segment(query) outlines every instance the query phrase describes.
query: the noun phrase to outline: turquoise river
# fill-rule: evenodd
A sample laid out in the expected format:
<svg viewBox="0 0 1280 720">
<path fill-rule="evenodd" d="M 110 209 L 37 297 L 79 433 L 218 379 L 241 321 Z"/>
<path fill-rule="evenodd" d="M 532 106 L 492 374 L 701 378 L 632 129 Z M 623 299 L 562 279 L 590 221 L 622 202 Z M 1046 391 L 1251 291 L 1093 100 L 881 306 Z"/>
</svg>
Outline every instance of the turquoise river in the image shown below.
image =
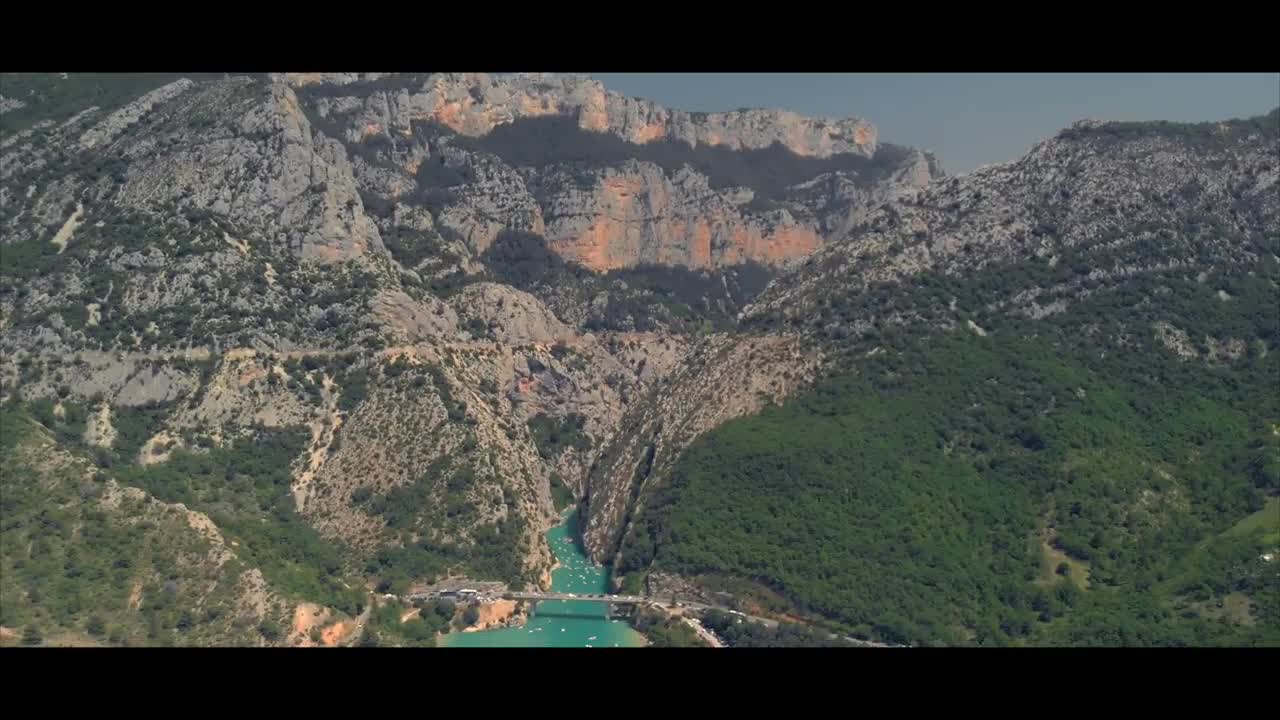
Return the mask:
<svg viewBox="0 0 1280 720">
<path fill-rule="evenodd" d="M 443 644 L 448 647 L 571 647 L 588 648 L 636 647 L 644 644 L 644 638 L 624 621 L 607 619 L 607 606 L 597 603 L 566 601 L 545 601 L 538 604 L 536 611 L 524 627 L 498 629 L 466 633 L 451 633 L 445 636 Z M 552 590 L 556 592 L 582 594 L 599 594 L 608 592 L 608 573 L 606 569 L 592 564 L 577 541 L 577 513 L 567 514 L 565 522 L 551 529 L 546 536 L 559 567 L 552 571 Z"/>
</svg>

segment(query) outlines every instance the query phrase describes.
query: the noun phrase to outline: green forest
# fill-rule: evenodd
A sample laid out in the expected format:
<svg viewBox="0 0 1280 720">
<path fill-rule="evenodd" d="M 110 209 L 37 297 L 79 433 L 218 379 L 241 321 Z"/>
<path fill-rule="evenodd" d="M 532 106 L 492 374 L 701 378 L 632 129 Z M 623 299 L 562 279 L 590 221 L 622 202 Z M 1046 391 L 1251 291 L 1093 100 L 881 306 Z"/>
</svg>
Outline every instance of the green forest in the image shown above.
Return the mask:
<svg viewBox="0 0 1280 720">
<path fill-rule="evenodd" d="M 722 640 L 729 647 L 829 647 L 840 642 L 832 638 L 830 634 L 801 623 L 778 623 L 776 627 L 769 627 L 762 623 L 750 621 L 726 612 L 711 610 L 704 614 L 701 621 L 704 626 Z"/>
<path fill-rule="evenodd" d="M 40 121 L 65 121 L 88 106 L 98 106 L 100 117 L 150 91 L 183 77 L 195 80 L 221 78 L 219 74 L 99 73 L 53 73 L 5 73 L 1 82 L 4 96 L 22 101 L 26 105 L 0 115 L 0 134 L 7 134 L 23 130 Z"/>
<path fill-rule="evenodd" d="M 620 572 L 652 566 L 691 575 L 729 574 L 751 579 L 786 596 L 799 612 L 835 621 L 854 636 L 906 644 L 985 644 L 1157 645 L 1280 644 L 1280 566 L 1260 558 L 1280 546 L 1280 362 L 1274 286 L 1265 275 L 1233 284 L 1234 302 L 1208 300 L 1213 284 L 1166 277 L 1149 290 L 1161 292 L 1159 307 L 1195 337 L 1232 335 L 1247 340 L 1250 351 L 1232 364 L 1185 363 L 1148 339 L 1126 353 L 1105 350 L 1106 332 L 1150 319 L 1151 302 L 1117 303 L 1114 294 L 1099 293 L 1049 323 L 985 317 L 986 338 L 961 328 L 948 332 L 901 328 L 876 338 L 883 352 L 848 364 L 844 371 L 784 405 L 722 426 L 694 443 L 623 543 Z M 1103 330 L 1091 336 L 1082 328 L 1100 322 Z"/>
<path fill-rule="evenodd" d="M 707 647 L 707 643 L 700 638 L 693 628 L 679 618 L 666 615 L 662 612 L 648 609 L 641 609 L 631 621 L 632 628 L 645 635 L 648 642 L 647 647 L 661 648 L 668 647 Z"/>
<path fill-rule="evenodd" d="M 121 482 L 140 487 L 164 502 L 180 502 L 188 507 L 206 513 L 227 536 L 239 543 L 239 555 L 261 569 L 268 581 L 295 599 L 317 602 L 353 615 L 360 613 L 364 594 L 344 587 L 341 548 L 322 537 L 296 513 L 290 486 L 292 461 L 301 454 L 309 438 L 305 429 L 271 430 L 261 428 L 251 436 L 237 438 L 227 446 L 198 451 L 175 448 L 167 462 L 151 465 L 118 465 L 114 473 Z"/>
<path fill-rule="evenodd" d="M 448 634 L 461 619 L 454 620 L 458 610 L 452 601 L 438 600 L 416 601 L 410 609 L 398 602 L 376 601 L 370 616 L 369 625 L 361 640 L 361 646 L 435 647 L 437 634 Z M 408 618 L 402 622 L 407 613 Z"/>
<path fill-rule="evenodd" d="M 0 411 L 4 439 L 0 463 L 5 469 L 1 508 L 4 519 L 4 624 L 26 619 L 43 622 L 45 630 L 82 628 L 91 619 L 97 628 L 124 610 L 133 579 L 151 573 L 172 578 L 164 587 L 144 588 L 143 622 L 147 623 L 146 642 L 165 644 L 176 641 L 176 633 L 199 633 L 203 624 L 219 622 L 220 607 L 211 605 L 207 613 L 195 613 L 182 602 L 185 576 L 200 569 L 178 567 L 174 559 L 186 549 L 185 528 L 171 528 L 148 521 L 129 524 L 87 502 L 101 496 L 108 478 L 143 489 L 162 502 L 179 502 L 210 517 L 229 542 L 235 543 L 240 561 L 259 568 L 273 589 L 292 599 L 318 602 L 355 616 L 363 609 L 364 597 L 357 582 L 343 573 L 342 548 L 324 539 L 295 513 L 289 487 L 291 462 L 307 443 L 306 431 L 260 429 L 223 447 L 172 448 L 168 462 L 144 466 L 132 461 L 162 408 L 121 409 L 116 421 L 120 435 L 115 452 L 90 450 L 79 444 L 84 412 L 68 401 L 59 417 L 48 410 L 48 400 L 26 404 L 11 400 Z M 17 447 L 42 425 L 50 431 L 59 451 L 95 470 L 87 477 L 72 463 L 44 469 L 31 465 Z M 141 641 L 123 621 L 114 642 Z"/>
</svg>

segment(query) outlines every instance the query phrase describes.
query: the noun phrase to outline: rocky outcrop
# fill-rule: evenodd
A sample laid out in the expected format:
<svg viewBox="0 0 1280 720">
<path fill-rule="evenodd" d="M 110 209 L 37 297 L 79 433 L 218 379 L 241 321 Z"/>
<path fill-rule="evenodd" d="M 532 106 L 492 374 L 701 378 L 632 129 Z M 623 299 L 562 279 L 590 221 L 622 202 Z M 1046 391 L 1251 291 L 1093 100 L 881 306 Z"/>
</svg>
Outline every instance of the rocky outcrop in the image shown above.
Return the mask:
<svg viewBox="0 0 1280 720">
<path fill-rule="evenodd" d="M 282 82 L 298 87 L 316 84 L 333 85 L 347 85 L 362 81 L 375 81 L 385 75 L 385 73 L 271 73 L 270 77 L 273 81 Z"/>
<path fill-rule="evenodd" d="M 371 304 L 372 315 L 390 332 L 392 341 L 398 344 L 408 344 L 432 340 L 455 340 L 458 334 L 458 316 L 452 307 L 438 300 L 418 302 L 401 290 L 383 290 L 374 297 Z"/>
<path fill-rule="evenodd" d="M 670 178 L 655 164 L 631 161 L 618 168 L 608 168 L 592 173 L 589 185 L 576 171 L 554 171 L 539 179 L 535 192 L 545 199 L 544 219 L 549 246 L 563 258 L 600 272 L 643 264 L 679 265 L 695 269 L 754 262 L 773 265 L 810 254 L 822 243 L 814 224 L 797 222 L 786 209 L 746 216 L 732 200 L 734 194 L 711 190 L 706 177 L 685 168 Z"/>
<path fill-rule="evenodd" d="M 86 150 L 110 141 L 136 122 L 158 105 L 168 101 L 191 88 L 193 83 L 186 79 L 180 79 L 154 90 L 109 115 L 82 136 L 80 140 L 80 148 Z"/>
<path fill-rule="evenodd" d="M 0 142 L 0 228 L 7 261 L 0 265 L 0 398 L 56 399 L 64 417 L 88 410 L 85 440 L 104 449 L 132 442 L 145 412 L 149 461 L 164 462 L 168 446 L 220 445 L 263 427 L 311 431 L 291 469 L 294 510 L 325 537 L 340 540 L 352 587 L 385 574 L 367 561 L 402 550 L 451 548 L 459 562 L 494 551 L 518 556 L 518 568 L 494 571 L 542 579 L 552 560 L 541 535 L 557 518 L 552 502 L 552 477 L 586 501 L 586 544 L 595 558 L 607 561 L 691 442 L 716 426 L 793 395 L 852 352 L 849 338 L 890 321 L 899 290 L 925 272 L 960 276 L 985 270 L 1001 291 L 986 308 L 956 308 L 951 323 L 962 332 L 1000 332 L 987 312 L 1052 317 L 1080 298 L 1141 274 L 1253 267 L 1272 255 L 1280 171 L 1274 138 L 1251 125 L 1226 125 L 1211 133 L 1146 133 L 1087 123 L 1039 146 L 1020 161 L 946 179 L 931 155 L 883 144 L 865 121 L 811 119 L 780 111 L 685 113 L 609 92 L 589 78 L 557 75 L 282 73 L 274 76 L 174 82 L 105 117 L 89 107 L 65 122 L 46 121 Z M 1259 341 L 1147 323 L 1131 329 L 1200 363 L 1238 363 Z M 552 116 L 564 148 L 527 160 L 491 132 L 521 119 Z M 245 572 L 243 617 L 262 618 L 263 576 Z M 538 136 L 542 124 L 525 122 L 504 141 Z M 1235 302 L 1227 289 L 1206 288 L 1214 302 Z M 920 301 L 948 308 L 941 292 Z M 659 145 L 668 138 L 702 150 Z"/>
<path fill-rule="evenodd" d="M 724 113 L 685 113 L 609 92 L 590 78 L 553 74 L 490 75 L 479 73 L 380 77 L 377 82 L 346 76 L 327 81 L 318 75 L 292 79 L 326 133 L 341 138 L 358 158 L 354 164 L 360 186 L 390 203 L 427 202 L 434 205 L 435 230 L 446 239 L 462 242 L 474 254 L 482 254 L 505 229 L 546 236 L 551 249 L 567 260 L 599 272 L 648 264 L 677 265 L 700 270 L 750 262 L 776 266 L 809 255 L 831 236 L 844 234 L 863 220 L 869 207 L 920 189 L 941 173 L 934 158 L 924 153 L 878 144 L 873 127 L 861 120 L 817 120 L 781 111 L 747 110 Z M 690 153 L 705 145 L 754 152 L 779 143 L 805 160 L 786 170 L 801 182 L 778 197 L 780 189 L 772 186 L 760 200 L 758 187 L 724 187 L 724 177 L 713 178 L 677 161 L 605 160 L 535 163 L 501 159 L 468 143 L 454 141 L 458 135 L 481 138 L 503 125 L 544 116 L 572 116 L 580 130 L 612 134 L 639 147 L 664 138 L 686 144 Z M 803 164 L 838 155 L 863 162 L 859 168 L 803 177 Z M 752 174 L 720 157 L 747 181 Z M 527 142 L 539 143 L 536 130 Z"/>
<path fill-rule="evenodd" d="M 542 210 L 527 188 L 525 180 L 520 174 L 490 156 L 448 148 L 442 151 L 444 160 L 449 166 L 465 168 L 470 178 L 466 184 L 453 188 L 450 203 L 438 214 L 438 224 L 461 238 L 475 254 L 483 253 L 503 230 L 518 230 L 541 235 L 545 232 Z"/>
<path fill-rule="evenodd" d="M 384 250 L 377 228 L 365 215 L 343 144 L 313 132 L 292 90 L 284 84 L 268 85 L 264 92 L 245 80 L 231 80 L 204 86 L 196 96 L 120 150 L 130 164 L 127 180 L 119 192 L 119 204 L 142 209 L 168 204 L 210 211 L 242 226 L 249 241 L 278 243 L 300 252 L 303 258 L 333 263 Z M 227 119 L 199 133 L 199 143 L 188 125 L 203 122 L 212 112 Z"/>
<path fill-rule="evenodd" d="M 0 95 L 0 114 L 4 114 L 14 110 L 18 110 L 27 106 L 26 102 L 16 98 L 10 98 Z"/>
<path fill-rule="evenodd" d="M 483 332 L 492 336 L 497 342 L 508 345 L 548 344 L 573 338 L 577 333 L 563 323 L 541 302 L 531 295 L 504 285 L 486 282 L 469 285 L 456 298 L 455 303 L 483 328 Z"/>
<path fill-rule="evenodd" d="M 1202 141 L 1188 141 L 1185 134 L 1084 122 L 1036 145 L 1018 161 L 986 167 L 964 176 L 943 178 L 874 207 L 837 242 L 830 242 L 764 292 L 745 313 L 747 318 L 815 319 L 828 298 L 861 292 L 874 283 L 899 282 L 929 270 L 960 277 L 1003 262 L 1040 258 L 1052 266 L 1068 255 L 1074 258 L 1079 277 L 1062 287 L 1037 288 L 1019 297 L 1023 312 L 1037 313 L 1030 303 L 1046 306 L 1066 302 L 1088 283 L 1112 282 L 1128 276 L 1209 262 L 1249 263 L 1257 259 L 1257 244 L 1268 229 L 1280 226 L 1280 203 L 1273 188 L 1280 170 L 1275 141 L 1243 122 L 1204 134 Z"/>
<path fill-rule="evenodd" d="M 905 175 L 880 205 L 867 205 L 846 232 L 776 278 L 744 313 L 743 334 L 706 342 L 694 350 L 642 401 L 629 408 L 591 476 L 585 542 L 595 559 L 618 559 L 618 546 L 654 491 L 667 481 L 680 454 L 704 431 L 799 391 L 834 362 L 855 363 L 853 341 L 881 326 L 929 320 L 983 336 L 985 329 L 971 318 L 923 316 L 915 305 L 899 313 L 883 300 L 862 303 L 870 289 L 909 282 L 925 272 L 964 277 L 987 272 L 996 302 L 962 311 L 1008 312 L 1030 317 L 1051 315 L 1082 297 L 1111 289 L 1136 276 L 1174 272 L 1194 278 L 1197 266 L 1251 275 L 1280 222 L 1280 201 L 1272 191 L 1277 164 L 1275 139 L 1244 120 L 1205 136 L 1203 127 L 1164 133 L 1160 127 L 1079 126 L 1038 145 L 1018 161 L 927 184 L 917 182 L 933 172 L 927 155 L 904 167 Z M 1242 339 L 1205 337 L 1202 345 L 1174 326 L 1160 324 L 1136 331 L 1149 334 L 1184 359 L 1216 363 L 1238 361 L 1248 348 Z M 1052 285 L 1026 284 L 1034 274 L 1002 271 L 1030 261 L 1065 279 Z M 832 174 L 798 190 L 811 191 L 815 208 L 823 192 L 841 192 L 843 178 Z M 796 348 L 789 353 L 766 350 L 771 348 Z"/>
<path fill-rule="evenodd" d="M 669 472 L 684 449 L 701 434 L 729 420 L 759 411 L 767 403 L 780 401 L 809 384 L 824 362 L 821 348 L 803 343 L 797 336 L 714 336 L 687 354 L 677 369 L 669 373 L 619 419 L 618 429 L 596 463 L 588 482 L 589 505 L 583 536 L 587 550 L 597 562 L 613 558 L 630 517 L 638 512 L 650 492 L 667 480 Z"/>
</svg>

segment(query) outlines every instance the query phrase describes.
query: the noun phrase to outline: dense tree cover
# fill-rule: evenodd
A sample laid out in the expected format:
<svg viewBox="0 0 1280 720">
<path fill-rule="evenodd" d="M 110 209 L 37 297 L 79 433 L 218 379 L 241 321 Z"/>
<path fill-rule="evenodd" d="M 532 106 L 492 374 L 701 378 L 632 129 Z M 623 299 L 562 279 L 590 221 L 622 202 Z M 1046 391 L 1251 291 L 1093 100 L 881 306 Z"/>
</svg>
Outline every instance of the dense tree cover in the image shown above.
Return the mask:
<svg viewBox="0 0 1280 720">
<path fill-rule="evenodd" d="M 472 604 L 467 607 L 462 616 L 463 621 L 466 626 L 470 626 L 476 624 L 479 620 L 480 615 L 478 605 Z"/>
<path fill-rule="evenodd" d="M 551 493 L 554 507 L 557 513 L 571 506 L 575 503 L 575 498 L 572 491 L 565 485 L 561 477 L 553 471 L 549 480 Z"/>
<path fill-rule="evenodd" d="M 26 103 L 25 107 L 11 110 L 0 116 L 0 135 L 9 135 L 44 120 L 62 121 L 91 106 L 98 106 L 100 117 L 148 92 L 182 77 L 198 80 L 223 77 L 209 74 L 184 75 L 153 73 L 67 73 L 65 80 L 60 73 L 5 73 L 0 84 L 0 94 Z"/>
<path fill-rule="evenodd" d="M 145 443 L 161 429 L 164 419 L 173 409 L 173 404 L 153 402 L 144 405 L 134 406 L 121 406 L 113 409 L 112 424 L 116 432 L 116 437 L 109 452 L 115 457 L 115 461 L 126 465 L 134 462 Z"/>
<path fill-rule="evenodd" d="M 58 438 L 64 442 L 78 442 L 85 433 L 88 411 L 84 404 L 71 401 L 58 401 L 48 398 L 40 398 L 29 403 L 29 411 L 35 420 L 55 433 Z"/>
<path fill-rule="evenodd" d="M 544 459 L 554 459 L 570 448 L 582 451 L 589 449 L 591 445 L 591 437 L 583 431 L 587 417 L 578 413 L 570 413 L 561 417 L 551 417 L 543 413 L 539 413 L 527 421 L 527 423 L 535 444 Z"/>
<path fill-rule="evenodd" d="M 383 242 L 396 261 L 406 268 L 414 269 L 426 259 L 440 254 L 443 246 L 440 236 L 435 233 L 397 226 L 393 226 L 382 233 Z"/>
<path fill-rule="evenodd" d="M 451 602 L 439 600 L 415 603 L 416 613 L 397 602 L 378 600 L 365 627 L 366 636 L 372 635 L 377 646 L 435 647 L 437 635 L 449 633 L 456 608 Z M 401 619 L 410 614 L 407 619 Z"/>
<path fill-rule="evenodd" d="M 356 615 L 363 602 L 361 593 L 343 588 L 341 548 L 323 538 L 297 514 L 290 489 L 292 461 L 302 454 L 310 435 L 303 429 L 274 430 L 261 428 L 249 437 L 236 438 L 229 445 L 198 451 L 176 448 L 167 462 L 144 466 L 118 465 L 115 472 L 121 481 L 143 488 L 162 501 L 179 502 L 209 515 L 228 538 L 238 542 L 237 554 L 261 570 L 272 586 L 296 599 L 320 603 Z"/>
<path fill-rule="evenodd" d="M 722 611 L 712 610 L 705 613 L 701 619 L 703 625 L 730 647 L 827 647 L 848 644 L 838 638 L 833 638 L 830 633 L 797 623 L 778 623 L 776 627 L 771 628 L 763 623 L 755 622 Z"/>
<path fill-rule="evenodd" d="M 420 581 L 432 582 L 450 573 L 465 572 L 472 576 L 502 580 L 514 588 L 521 588 L 529 580 L 524 575 L 521 563 L 524 547 L 522 538 L 526 522 L 518 514 L 510 514 L 503 520 L 475 528 L 472 533 L 473 542 L 465 545 L 440 541 L 429 538 L 397 547 L 384 547 L 364 567 L 368 575 L 379 578 L 378 587 L 385 592 L 399 593 L 407 589 L 411 582 Z"/>
<path fill-rule="evenodd" d="M 1223 537 L 1234 524 L 1262 510 L 1267 494 L 1277 494 L 1280 412 L 1275 292 L 1270 272 L 1228 280 L 1234 300 L 1212 298 L 1213 282 L 1161 278 L 1094 295 L 1060 317 L 1038 323 L 986 316 L 989 335 L 904 328 L 878 336 L 883 352 L 861 360 L 803 397 L 712 431 L 687 452 L 623 546 L 622 572 L 654 565 L 688 574 L 729 573 L 751 578 L 787 595 L 800 610 L 840 620 L 851 632 L 895 642 L 1210 644 L 1280 642 L 1280 585 L 1258 556 L 1277 541 L 1262 529 Z M 1147 328 L 1156 316 L 1169 318 L 1203 344 L 1203 335 L 1244 337 L 1262 349 L 1230 365 L 1179 362 L 1167 350 L 1139 337 L 1137 351 L 1107 349 L 1109 332 Z M 1249 598 L 1254 612 L 1229 623 L 1206 608 L 1232 592 Z M 1044 541 L 1089 579 L 1043 578 Z M 1158 291 L 1159 306 L 1141 299 Z"/>
<path fill-rule="evenodd" d="M 47 275 L 58 266 L 62 259 L 58 253 L 58 247 L 47 239 L 38 237 L 22 241 L 0 244 L 0 276 L 14 278 L 20 281 L 26 281 Z M 3 289 L 3 293 L 19 292 L 17 285 Z"/>
<path fill-rule="evenodd" d="M 449 573 L 464 570 L 476 577 L 500 578 L 515 586 L 522 586 L 525 581 L 520 560 L 526 545 L 524 519 L 517 513 L 510 513 L 497 522 L 483 524 L 476 517 L 470 543 L 462 544 L 434 539 L 429 531 L 446 521 L 469 523 L 479 510 L 468 497 L 468 491 L 474 484 L 474 471 L 466 464 L 454 464 L 446 457 L 431 464 L 419 481 L 395 488 L 380 497 L 371 497 L 367 500 L 369 513 L 385 517 L 388 527 L 400 530 L 407 538 L 407 531 L 427 532 L 425 538 L 381 549 L 366 565 L 365 574 L 378 578 L 381 591 L 402 592 L 414 580 L 431 582 Z"/>
<path fill-rule="evenodd" d="M 521 119 L 497 127 L 480 138 L 453 137 L 454 144 L 491 153 L 515 167 L 539 167 L 560 164 L 589 169 L 617 165 L 632 160 L 653 162 L 672 174 L 687 165 L 707 176 L 713 188 L 750 186 L 758 195 L 771 198 L 780 197 L 788 187 L 811 179 L 823 173 L 838 171 L 855 172 L 863 182 L 873 183 L 904 159 L 909 149 L 883 144 L 873 158 L 850 153 L 821 158 L 797 155 L 779 142 L 763 149 L 734 150 L 724 146 L 700 145 L 695 148 L 682 141 L 663 140 L 640 144 L 630 143 L 610 133 L 592 132 L 579 127 L 576 117 L 560 115 Z"/>
<path fill-rule="evenodd" d="M 39 628 L 34 625 L 28 625 L 24 630 L 21 641 L 21 644 L 25 646 L 37 646 L 43 643 L 43 636 Z"/>
<path fill-rule="evenodd" d="M 208 542 L 192 530 L 183 516 L 150 512 L 148 504 L 125 497 L 106 507 L 100 504 L 109 476 L 103 471 L 88 473 L 91 463 L 75 456 L 82 452 L 53 435 L 52 453 L 41 449 L 40 427 L 21 403 L 11 402 L 0 408 L 0 548 L 0 624 L 13 627 L 34 623 L 51 631 L 79 632 L 114 645 L 140 643 L 161 644 L 196 642 L 195 637 L 226 639 L 235 583 L 221 582 L 209 592 L 204 575 L 210 569 L 191 560 L 207 557 Z M 237 560 L 222 568 L 232 580 L 243 567 Z M 191 611 L 198 595 L 203 599 L 202 612 Z"/>
<path fill-rule="evenodd" d="M 700 638 L 694 629 L 681 619 L 672 617 L 662 612 L 641 608 L 631 620 L 632 627 L 647 637 L 649 647 L 706 647 L 707 643 Z"/>
</svg>

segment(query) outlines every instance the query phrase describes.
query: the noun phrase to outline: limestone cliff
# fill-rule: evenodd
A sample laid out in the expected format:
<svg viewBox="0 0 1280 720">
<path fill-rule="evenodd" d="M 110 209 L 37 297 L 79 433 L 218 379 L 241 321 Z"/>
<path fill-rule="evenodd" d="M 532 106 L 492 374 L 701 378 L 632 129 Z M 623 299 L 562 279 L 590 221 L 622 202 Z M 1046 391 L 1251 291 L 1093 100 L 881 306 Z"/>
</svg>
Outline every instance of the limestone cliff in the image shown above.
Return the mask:
<svg viewBox="0 0 1280 720">
<path fill-rule="evenodd" d="M 387 131 L 410 135 L 412 121 L 434 121 L 465 135 L 480 135 L 520 118 L 572 113 L 582 129 L 609 133 L 639 145 L 659 139 L 674 139 L 697 145 L 724 146 L 735 150 L 765 148 L 777 142 L 799 155 L 822 157 L 837 153 L 858 153 L 869 157 L 876 152 L 878 137 L 876 128 L 864 119 L 817 119 L 782 110 L 749 109 L 712 113 L 689 112 L 667 108 L 648 100 L 628 97 L 609 90 L 588 76 L 545 73 L 489 74 L 485 73 L 444 73 L 412 78 L 407 87 L 369 95 L 362 102 L 348 139 L 357 140 L 371 132 Z M 290 73 L 283 79 L 295 86 L 326 84 L 353 86 L 352 74 Z M 326 102 L 327 107 L 350 108 L 355 102 L 342 95 Z"/>
<path fill-rule="evenodd" d="M 813 222 L 797 222 L 785 208 L 766 213 L 744 213 L 729 193 L 715 191 L 709 186 L 706 177 L 686 168 L 668 177 L 661 168 L 650 163 L 629 162 L 617 168 L 608 168 L 594 175 L 588 188 L 570 171 L 551 172 L 540 179 L 535 191 L 546 198 L 543 218 L 550 247 L 566 259 L 600 272 L 643 264 L 662 264 L 698 268 L 739 264 L 749 260 L 770 265 L 810 254 L 822 243 Z"/>
<path fill-rule="evenodd" d="M 374 73 L 280 73 L 267 76 L 197 77 L 157 83 L 120 101 L 34 122 L 0 143 L 0 399 L 55 403 L 61 417 L 88 418 L 63 434 L 112 469 L 139 464 L 159 474 L 191 452 L 243 450 L 269 437 L 294 437 L 267 510 L 318 544 L 340 549 L 341 563 L 325 561 L 323 592 L 467 571 L 493 580 L 534 582 L 552 561 L 541 534 L 557 517 L 551 488 L 567 487 L 579 501 L 591 494 L 600 510 L 589 532 L 616 536 L 633 486 L 612 482 L 646 445 L 601 458 L 610 437 L 661 438 L 656 462 L 664 468 L 687 438 L 758 405 L 814 360 L 763 336 L 757 345 L 728 345 L 737 316 L 778 271 L 809 256 L 865 219 L 886 198 L 908 197 L 932 179 L 925 157 L 881 145 L 866 122 L 814 120 L 778 111 L 689 114 L 608 92 L 588 78 L 541 74 L 420 76 Z M 527 161 L 484 139 L 536 118 L 557 118 L 572 129 L 567 155 Z M 191 500 L 210 512 L 227 512 L 241 532 L 260 523 L 243 502 L 215 499 L 198 479 Z M 683 358 L 710 331 L 720 342 L 698 352 L 718 370 L 703 374 Z M 610 143 L 605 154 L 574 154 L 581 138 Z M 686 402 L 648 396 L 670 380 Z M 316 602 L 316 585 L 289 603 Z M 235 467 L 213 473 L 230 483 Z"/>
</svg>

